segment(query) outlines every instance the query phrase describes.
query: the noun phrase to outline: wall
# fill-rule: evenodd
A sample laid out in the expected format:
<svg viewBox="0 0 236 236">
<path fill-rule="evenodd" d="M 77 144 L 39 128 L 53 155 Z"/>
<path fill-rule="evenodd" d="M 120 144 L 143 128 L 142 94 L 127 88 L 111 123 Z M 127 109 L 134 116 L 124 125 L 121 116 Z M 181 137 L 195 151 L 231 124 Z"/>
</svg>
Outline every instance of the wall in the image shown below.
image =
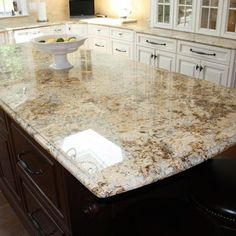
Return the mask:
<svg viewBox="0 0 236 236">
<path fill-rule="evenodd" d="M 130 18 L 135 18 L 139 20 L 148 20 L 150 13 L 150 0 L 95 0 L 95 12 L 107 15 L 109 17 L 119 17 L 119 9 L 124 8 L 129 8 L 131 11 Z M 46 0 L 47 8 L 47 16 L 49 21 L 53 21 L 68 20 L 69 18 L 69 0 Z M 30 16 L 24 17 L 12 18 L 0 19 L 0 24 L 5 24 L 5 25 L 9 24 L 34 22 L 37 21 L 37 11 L 31 11 Z M 40 0 L 29 0 L 29 3 L 36 3 Z"/>
<path fill-rule="evenodd" d="M 119 15 L 119 9 L 124 7 L 128 7 L 131 11 L 131 15 L 128 17 L 133 18 L 135 18 L 139 20 L 148 20 L 150 16 L 150 0 L 95 0 L 95 5 L 96 13 L 99 13 L 107 15 L 109 17 L 118 17 Z"/>
</svg>

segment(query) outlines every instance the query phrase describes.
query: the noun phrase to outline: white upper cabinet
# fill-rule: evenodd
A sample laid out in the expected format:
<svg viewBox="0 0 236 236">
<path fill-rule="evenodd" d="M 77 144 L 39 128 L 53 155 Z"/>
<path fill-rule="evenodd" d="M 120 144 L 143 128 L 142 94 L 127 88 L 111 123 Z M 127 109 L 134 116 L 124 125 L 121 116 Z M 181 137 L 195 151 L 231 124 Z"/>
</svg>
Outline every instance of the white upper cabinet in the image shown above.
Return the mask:
<svg viewBox="0 0 236 236">
<path fill-rule="evenodd" d="M 221 36 L 231 38 L 236 38 L 236 0 L 170 0 L 151 0 L 152 3 L 151 8 L 151 26 L 155 27 L 173 29 L 182 31 L 193 32 L 210 35 L 217 36 Z"/>
<path fill-rule="evenodd" d="M 176 2 L 175 0 L 174 11 L 174 29 L 178 30 L 194 32 L 195 23 L 195 19 L 196 11 L 195 12 L 196 6 L 196 0 L 177 0 Z"/>
<path fill-rule="evenodd" d="M 219 36 L 220 34 L 220 30 L 222 18 L 223 5 L 224 1 L 222 0 L 200 0 L 198 5 L 197 12 L 198 12 L 197 17 L 197 26 L 196 30 L 199 34 L 200 33 Z"/>
<path fill-rule="evenodd" d="M 152 0 L 152 17 L 152 25 L 156 27 L 167 28 L 172 28 L 173 22 L 173 7 L 174 3 L 173 0 Z"/>
<path fill-rule="evenodd" d="M 225 37 L 236 39 L 236 0 L 225 0 L 224 7 L 224 11 L 226 14 L 226 16 L 224 18 L 222 28 L 222 35 Z"/>
</svg>

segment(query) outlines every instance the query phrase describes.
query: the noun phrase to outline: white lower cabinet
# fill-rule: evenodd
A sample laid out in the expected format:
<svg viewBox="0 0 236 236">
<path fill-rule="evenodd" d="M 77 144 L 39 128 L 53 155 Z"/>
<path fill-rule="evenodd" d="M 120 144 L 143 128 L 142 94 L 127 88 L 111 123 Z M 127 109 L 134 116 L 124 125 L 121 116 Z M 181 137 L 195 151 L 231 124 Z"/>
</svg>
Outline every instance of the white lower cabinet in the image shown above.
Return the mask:
<svg viewBox="0 0 236 236">
<path fill-rule="evenodd" d="M 175 72 L 175 61 L 176 61 L 175 57 L 176 57 L 175 53 L 171 53 L 163 51 L 140 46 L 137 46 L 137 61 L 155 67 Z"/>
<path fill-rule="evenodd" d="M 229 67 L 224 65 L 219 64 L 206 61 L 184 56 L 177 56 L 177 72 L 181 73 L 182 74 L 194 77 L 199 79 L 203 79 L 217 84 L 219 85 L 228 86 L 228 75 Z"/>
<path fill-rule="evenodd" d="M 94 37 L 96 38 L 90 38 L 89 44 L 89 48 L 103 53 L 110 53 L 110 42 L 108 38 L 100 38 Z"/>
<path fill-rule="evenodd" d="M 112 54 L 117 55 L 131 59 L 133 59 L 133 44 L 128 42 L 121 41 L 115 40 L 111 40 L 111 46 Z"/>
</svg>

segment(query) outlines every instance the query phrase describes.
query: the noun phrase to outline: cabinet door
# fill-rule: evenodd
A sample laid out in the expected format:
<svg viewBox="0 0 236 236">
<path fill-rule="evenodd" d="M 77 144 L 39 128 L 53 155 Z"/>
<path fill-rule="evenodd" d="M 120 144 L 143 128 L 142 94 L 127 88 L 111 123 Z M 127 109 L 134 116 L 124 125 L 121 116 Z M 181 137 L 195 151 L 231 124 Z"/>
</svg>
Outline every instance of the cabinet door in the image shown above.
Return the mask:
<svg viewBox="0 0 236 236">
<path fill-rule="evenodd" d="M 152 15 L 152 24 L 155 26 L 163 28 L 172 28 L 173 16 L 173 0 L 153 0 L 152 3 L 152 10 L 153 8 Z"/>
<path fill-rule="evenodd" d="M 5 33 L 0 33 L 0 45 L 7 43 L 6 42 L 5 37 Z"/>
<path fill-rule="evenodd" d="M 128 59 L 133 59 L 133 44 L 128 42 L 113 40 L 111 41 L 112 49 L 112 54 L 115 55 L 119 55 L 123 57 L 130 58 Z"/>
<path fill-rule="evenodd" d="M 153 49 L 148 48 L 139 46 L 138 45 L 136 54 L 137 56 L 137 61 L 142 62 L 140 63 L 146 64 L 152 66 L 154 66 L 155 50 Z"/>
<path fill-rule="evenodd" d="M 197 28 L 197 32 L 211 35 L 215 35 L 219 36 L 220 34 L 220 30 L 222 18 L 223 4 L 224 0 L 200 0 L 198 6 L 197 13 L 198 11 Z"/>
<path fill-rule="evenodd" d="M 224 13 L 227 13 L 225 14 L 224 15 L 222 30 L 222 35 L 225 37 L 236 39 L 236 0 L 225 0 L 224 3 Z"/>
<path fill-rule="evenodd" d="M 181 56 L 177 56 L 177 66 L 176 71 L 182 74 L 190 76 L 197 78 L 199 78 L 199 72 L 200 64 L 200 60 L 188 57 Z"/>
<path fill-rule="evenodd" d="M 175 54 L 162 51 L 158 51 L 157 50 L 155 59 L 156 67 L 159 68 L 163 69 L 173 72 L 175 72 L 175 67 L 176 61 Z"/>
<path fill-rule="evenodd" d="M 193 32 L 194 31 L 196 11 L 196 0 L 177 0 L 176 2 L 175 0 L 175 5 L 174 24 L 174 29 L 178 30 L 187 31 Z"/>
<path fill-rule="evenodd" d="M 88 33 L 87 24 L 68 24 L 67 27 L 67 33 L 70 34 L 75 34 L 80 36 L 84 36 L 87 37 Z"/>
<path fill-rule="evenodd" d="M 229 68 L 226 66 L 221 65 L 204 61 L 201 62 L 202 69 L 200 74 L 200 78 L 217 84 L 219 85 L 228 86 L 228 74 Z"/>
<path fill-rule="evenodd" d="M 110 42 L 109 38 L 90 38 L 90 48 L 97 51 L 104 53 L 110 53 Z"/>
<path fill-rule="evenodd" d="M 15 193 L 16 193 L 16 188 L 15 181 L 13 173 L 13 169 L 11 164 L 10 153 L 10 146 L 7 138 L 7 134 L 4 134 L 4 133 L 3 129 L 0 134 L 0 148 L 1 152 L 0 157 L 0 174 L 8 188 Z"/>
</svg>

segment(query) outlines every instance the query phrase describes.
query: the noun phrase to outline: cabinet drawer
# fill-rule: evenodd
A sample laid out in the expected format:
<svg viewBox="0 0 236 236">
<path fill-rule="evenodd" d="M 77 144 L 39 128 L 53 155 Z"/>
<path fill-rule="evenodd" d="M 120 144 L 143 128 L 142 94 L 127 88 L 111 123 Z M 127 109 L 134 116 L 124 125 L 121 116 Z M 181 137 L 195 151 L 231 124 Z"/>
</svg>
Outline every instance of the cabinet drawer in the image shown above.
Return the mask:
<svg viewBox="0 0 236 236">
<path fill-rule="evenodd" d="M 87 25 L 85 24 L 70 24 L 67 26 L 68 32 L 68 33 L 80 35 L 78 36 L 87 36 L 88 32 L 87 31 Z"/>
<path fill-rule="evenodd" d="M 53 34 L 57 34 L 55 35 L 60 34 L 58 35 L 62 34 L 65 34 L 66 33 L 66 29 L 65 25 L 58 25 L 56 26 L 51 26 L 52 35 Z"/>
<path fill-rule="evenodd" d="M 5 120 L 4 113 L 0 107 L 0 130 L 2 128 L 7 129 L 6 123 Z"/>
<path fill-rule="evenodd" d="M 65 234 L 57 225 L 49 215 L 42 205 L 39 202 L 34 196 L 34 195 L 28 186 L 23 182 L 22 183 L 22 191 L 26 209 L 26 213 L 30 222 L 31 222 L 33 227 L 38 234 L 39 235 L 47 235 L 60 236 L 64 236 Z"/>
<path fill-rule="evenodd" d="M 176 44 L 177 46 L 176 40 L 168 39 L 163 37 L 159 37 L 142 34 L 137 34 L 137 45 L 154 48 L 155 49 L 159 49 L 172 52 L 176 52 Z"/>
<path fill-rule="evenodd" d="M 90 48 L 100 52 L 107 53 L 109 53 L 110 49 L 109 51 L 110 47 L 109 40 L 104 38 L 93 38 L 91 39 L 90 40 Z"/>
<path fill-rule="evenodd" d="M 88 27 L 88 31 L 89 35 L 94 36 L 109 37 L 110 35 L 109 31 L 109 27 L 100 26 L 90 25 Z"/>
<path fill-rule="evenodd" d="M 228 49 L 221 48 L 217 47 L 209 46 L 201 44 L 185 42 L 186 41 L 179 41 L 178 44 L 178 54 L 179 54 L 192 57 L 195 58 L 202 59 L 214 62 L 228 65 L 230 61 L 231 51 Z"/>
<path fill-rule="evenodd" d="M 118 29 L 112 28 L 111 31 L 111 36 L 112 38 L 124 40 L 132 42 L 134 41 L 134 33 L 133 31 Z"/>
<path fill-rule="evenodd" d="M 118 55 L 126 57 L 130 59 L 134 58 L 133 57 L 132 43 L 119 42 L 119 41 L 112 40 L 112 54 L 117 55 Z"/>
<path fill-rule="evenodd" d="M 58 209 L 60 208 L 58 192 L 56 179 L 56 167 L 53 162 L 46 157 L 22 132 L 22 131 L 13 124 L 11 124 L 12 136 L 15 149 L 15 156 L 18 168 L 20 170 L 20 174 L 24 175 L 33 185 L 39 192 L 50 204 Z"/>
</svg>

